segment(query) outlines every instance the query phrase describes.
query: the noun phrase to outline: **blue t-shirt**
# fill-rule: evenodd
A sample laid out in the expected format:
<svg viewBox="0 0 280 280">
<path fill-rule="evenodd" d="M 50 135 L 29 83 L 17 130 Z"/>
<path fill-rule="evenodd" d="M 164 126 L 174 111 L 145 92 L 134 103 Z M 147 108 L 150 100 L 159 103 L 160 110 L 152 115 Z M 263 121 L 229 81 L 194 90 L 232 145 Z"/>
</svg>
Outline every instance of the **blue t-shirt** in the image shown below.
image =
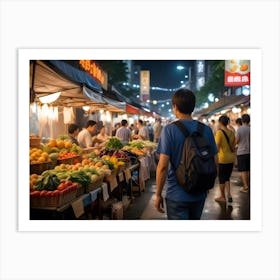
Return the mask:
<svg viewBox="0 0 280 280">
<path fill-rule="evenodd" d="M 171 123 L 165 126 L 162 131 L 157 150 L 159 154 L 164 154 L 168 156 L 176 169 L 179 164 L 184 143 L 185 137 L 181 131 L 176 125 Z M 206 198 L 207 192 L 197 195 L 190 194 L 186 193 L 180 185 L 178 185 L 175 175 L 174 169 L 172 168 L 171 164 L 169 164 L 167 180 L 166 181 L 167 188 L 166 191 L 166 198 L 174 201 L 187 202 L 198 201 Z M 204 137 L 207 139 L 213 148 L 214 154 L 218 152 L 213 134 L 211 128 L 205 124 L 203 132 Z M 181 123 L 184 124 L 190 133 L 197 130 L 197 126 L 198 122 L 195 120 L 180 120 Z"/>
</svg>

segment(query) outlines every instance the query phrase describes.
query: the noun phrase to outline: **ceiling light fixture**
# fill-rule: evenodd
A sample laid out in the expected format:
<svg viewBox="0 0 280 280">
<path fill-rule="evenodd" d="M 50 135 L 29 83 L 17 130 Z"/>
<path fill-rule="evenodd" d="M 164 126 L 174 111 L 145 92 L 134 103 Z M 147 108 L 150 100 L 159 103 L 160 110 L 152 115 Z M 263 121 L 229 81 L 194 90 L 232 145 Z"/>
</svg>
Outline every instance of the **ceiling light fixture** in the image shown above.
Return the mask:
<svg viewBox="0 0 280 280">
<path fill-rule="evenodd" d="M 61 93 L 62 92 L 55 92 L 57 93 L 50 94 L 45 96 L 39 97 L 40 102 L 44 104 L 49 103 L 51 103 L 55 101 L 60 97 Z"/>
</svg>

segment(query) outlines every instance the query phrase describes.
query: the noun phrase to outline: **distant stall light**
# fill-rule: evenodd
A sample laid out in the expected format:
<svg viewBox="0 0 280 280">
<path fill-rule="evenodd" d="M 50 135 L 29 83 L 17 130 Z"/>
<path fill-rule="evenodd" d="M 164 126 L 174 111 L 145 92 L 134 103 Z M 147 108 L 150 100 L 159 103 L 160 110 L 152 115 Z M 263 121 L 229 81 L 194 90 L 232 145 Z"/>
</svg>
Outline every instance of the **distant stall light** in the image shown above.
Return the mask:
<svg viewBox="0 0 280 280">
<path fill-rule="evenodd" d="M 214 102 L 215 98 L 214 94 L 213 93 L 209 93 L 208 95 L 208 99 L 210 102 Z"/>
<path fill-rule="evenodd" d="M 111 122 L 112 118 L 111 113 L 108 111 L 106 111 L 106 120 L 107 122 Z"/>
<path fill-rule="evenodd" d="M 141 96 L 139 95 L 135 96 L 138 98 Z"/>
<path fill-rule="evenodd" d="M 219 98 L 215 98 L 215 102 L 218 102 L 219 100 Z"/>
<path fill-rule="evenodd" d="M 171 112 L 173 110 L 169 109 L 168 112 Z"/>
<path fill-rule="evenodd" d="M 242 94 L 245 96 L 249 96 L 250 94 L 250 86 L 246 85 L 248 86 L 243 86 L 242 89 Z"/>
<path fill-rule="evenodd" d="M 209 106 L 208 102 L 205 102 L 204 104 L 204 108 L 208 108 Z"/>
<path fill-rule="evenodd" d="M 250 114 L 251 112 L 251 108 L 248 108 L 247 110 L 247 114 Z"/>
<path fill-rule="evenodd" d="M 153 100 L 152 104 L 153 103 L 155 105 L 157 105 L 158 101 L 157 100 Z"/>
<path fill-rule="evenodd" d="M 162 104 L 161 107 L 164 107 L 166 105 Z"/>
<path fill-rule="evenodd" d="M 207 121 L 208 120 L 204 118 L 202 121 L 204 122 L 202 123 L 206 123 Z"/>
<path fill-rule="evenodd" d="M 166 105 L 169 105 L 171 103 L 167 102 L 166 101 Z"/>
</svg>

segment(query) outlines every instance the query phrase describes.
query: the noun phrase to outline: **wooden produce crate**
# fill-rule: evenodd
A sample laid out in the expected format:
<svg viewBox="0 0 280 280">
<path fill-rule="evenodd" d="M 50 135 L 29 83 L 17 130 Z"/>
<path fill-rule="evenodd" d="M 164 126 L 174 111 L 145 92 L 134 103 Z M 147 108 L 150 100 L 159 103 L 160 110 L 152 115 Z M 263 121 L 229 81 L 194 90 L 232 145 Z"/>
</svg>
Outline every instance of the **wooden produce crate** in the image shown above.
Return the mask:
<svg viewBox="0 0 280 280">
<path fill-rule="evenodd" d="M 41 139 L 40 137 L 30 137 L 30 147 L 33 148 L 38 148 L 40 147 Z"/>
<path fill-rule="evenodd" d="M 88 185 L 87 187 L 86 185 L 85 192 L 86 193 L 87 193 L 98 188 L 102 186 L 103 181 L 104 177 L 103 175 L 100 175 L 98 179 L 96 181 L 89 184 Z"/>
<path fill-rule="evenodd" d="M 41 163 L 30 164 L 30 174 L 38 174 L 38 175 L 42 174 L 45 170 L 52 169 L 52 161 L 49 161 Z"/>
<path fill-rule="evenodd" d="M 68 158 L 60 160 L 58 158 L 57 163 L 57 165 L 64 164 L 68 164 L 72 165 L 76 163 L 76 161 L 81 162 L 82 159 L 81 156 L 78 155 L 78 156 Z"/>
<path fill-rule="evenodd" d="M 63 192 L 59 195 L 58 206 L 59 207 L 72 201 L 76 198 L 77 189 L 69 191 Z"/>
<path fill-rule="evenodd" d="M 76 190 L 76 197 L 78 197 L 84 194 L 85 192 L 84 187 L 80 184 L 78 184 L 78 186 Z"/>
</svg>

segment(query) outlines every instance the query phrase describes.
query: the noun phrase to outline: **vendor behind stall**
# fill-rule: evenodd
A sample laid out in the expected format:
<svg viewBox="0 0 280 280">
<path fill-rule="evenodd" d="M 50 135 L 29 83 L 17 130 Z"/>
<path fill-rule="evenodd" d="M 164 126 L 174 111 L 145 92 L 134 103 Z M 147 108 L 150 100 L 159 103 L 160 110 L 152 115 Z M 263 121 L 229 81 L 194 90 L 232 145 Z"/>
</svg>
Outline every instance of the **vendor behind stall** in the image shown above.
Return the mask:
<svg viewBox="0 0 280 280">
<path fill-rule="evenodd" d="M 78 140 L 77 142 L 77 137 L 79 133 L 79 129 L 78 125 L 73 123 L 74 124 L 70 124 L 68 128 L 69 141 L 70 141 L 74 144 L 79 145 Z"/>
<path fill-rule="evenodd" d="M 86 124 L 86 128 L 79 132 L 77 139 L 79 144 L 82 148 L 88 148 L 93 147 L 94 143 L 93 142 L 92 137 L 96 131 L 97 130 L 97 126 L 96 122 L 92 120 L 88 120 Z"/>
<path fill-rule="evenodd" d="M 102 126 L 98 135 L 92 139 L 96 142 L 95 147 L 100 148 L 106 147 L 105 146 L 106 142 L 109 137 L 110 136 L 106 134 L 106 130 L 105 126 Z"/>
</svg>

